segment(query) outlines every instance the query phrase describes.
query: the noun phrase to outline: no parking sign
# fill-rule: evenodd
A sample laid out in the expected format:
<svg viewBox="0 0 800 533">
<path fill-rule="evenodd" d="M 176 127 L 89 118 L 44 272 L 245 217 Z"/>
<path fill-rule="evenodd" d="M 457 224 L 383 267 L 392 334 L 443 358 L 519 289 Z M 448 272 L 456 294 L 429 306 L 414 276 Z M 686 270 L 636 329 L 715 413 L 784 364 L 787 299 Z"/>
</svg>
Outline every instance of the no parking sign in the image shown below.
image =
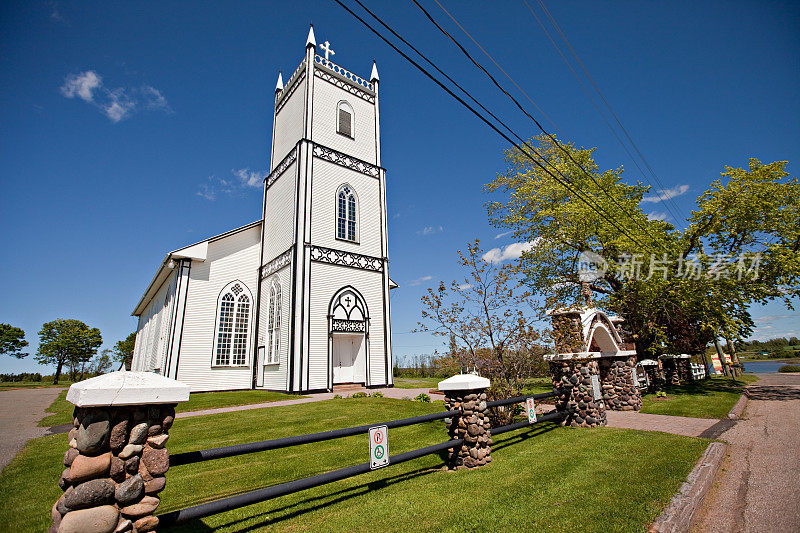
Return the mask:
<svg viewBox="0 0 800 533">
<path fill-rule="evenodd" d="M 535 407 L 534 398 L 526 398 L 526 407 L 529 424 L 530 423 L 532 424 L 537 422 L 537 416 L 535 411 Z"/>
<path fill-rule="evenodd" d="M 384 425 L 375 427 L 369 428 L 370 454 L 370 468 L 375 469 L 389 465 L 388 432 L 388 427 Z"/>
</svg>

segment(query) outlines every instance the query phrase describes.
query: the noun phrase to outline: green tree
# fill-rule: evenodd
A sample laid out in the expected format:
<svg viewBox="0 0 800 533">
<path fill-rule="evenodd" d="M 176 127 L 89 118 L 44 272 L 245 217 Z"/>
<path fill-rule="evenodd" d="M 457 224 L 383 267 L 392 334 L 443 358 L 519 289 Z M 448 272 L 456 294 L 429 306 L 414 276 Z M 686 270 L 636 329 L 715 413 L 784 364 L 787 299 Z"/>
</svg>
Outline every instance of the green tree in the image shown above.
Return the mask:
<svg viewBox="0 0 800 533">
<path fill-rule="evenodd" d="M 419 331 L 426 331 L 449 339 L 449 355 L 458 360 L 460 368 L 475 368 L 484 376 L 491 378 L 492 386 L 489 392 L 493 398 L 506 397 L 520 392 L 524 379 L 530 376 L 537 365 L 530 359 L 543 356 L 544 350 L 538 344 L 541 335 L 533 326 L 535 318 L 530 306 L 531 293 L 520 279 L 512 265 L 501 265 L 486 260 L 478 239 L 468 244 L 466 253 L 458 252 L 460 266 L 467 272 L 463 281 L 452 281 L 448 286 L 442 281 L 436 289 L 430 288 L 422 298 L 422 319 L 419 323 Z"/>
<path fill-rule="evenodd" d="M 513 230 L 516 237 L 532 244 L 516 264 L 534 294 L 541 297 L 539 310 L 580 303 L 587 284 L 605 306 L 623 315 L 641 356 L 652 356 L 664 351 L 702 352 L 706 344 L 718 336 L 735 339 L 746 337 L 754 327 L 747 306 L 781 297 L 788 307 L 797 295 L 800 276 L 800 188 L 796 179 L 787 179 L 786 162 L 764 164 L 751 158 L 748 169 L 726 167 L 720 178 L 700 197 L 684 232 L 665 222 L 649 219 L 639 205 L 648 188 L 637 181 L 633 186 L 622 181 L 623 169 L 601 171 L 593 159 L 594 149 L 577 148 L 565 142 L 559 146 L 548 137 L 533 138 L 528 148 L 538 150 L 542 164 L 568 181 L 572 191 L 556 181 L 516 148 L 505 151 L 508 168 L 485 187 L 491 193 L 504 193 L 503 200 L 488 203 L 489 219 L 496 225 Z M 594 277 L 585 280 L 579 267 L 586 257 L 601 266 Z M 687 275 L 688 267 L 699 268 L 703 275 Z M 595 210 L 576 196 L 576 191 L 595 206 Z"/>
<path fill-rule="evenodd" d="M 24 347 L 28 346 L 28 342 L 24 339 L 25 335 L 24 331 L 20 328 L 12 326 L 8 324 L 0 324 L 0 355 L 6 354 L 19 359 L 26 357 L 28 354 L 21 351 Z"/>
<path fill-rule="evenodd" d="M 74 369 L 76 376 L 79 365 L 84 364 L 96 355 L 98 347 L 102 344 L 102 337 L 98 328 L 90 328 L 81 321 L 73 319 L 57 319 L 43 325 L 39 333 L 40 341 L 39 348 L 35 357 L 40 364 L 49 365 L 56 365 L 56 371 L 54 377 L 54 384 L 57 384 L 65 364 Z"/>
<path fill-rule="evenodd" d="M 112 350 L 106 349 L 97 355 L 89 362 L 89 366 L 87 370 L 87 373 L 92 376 L 97 376 L 108 372 L 112 367 L 112 357 L 113 353 Z"/>
<path fill-rule="evenodd" d="M 133 355 L 136 337 L 136 332 L 132 332 L 123 340 L 118 341 L 114 346 L 112 354 L 115 360 L 125 365 L 126 370 L 130 370 L 132 362 Z"/>
</svg>

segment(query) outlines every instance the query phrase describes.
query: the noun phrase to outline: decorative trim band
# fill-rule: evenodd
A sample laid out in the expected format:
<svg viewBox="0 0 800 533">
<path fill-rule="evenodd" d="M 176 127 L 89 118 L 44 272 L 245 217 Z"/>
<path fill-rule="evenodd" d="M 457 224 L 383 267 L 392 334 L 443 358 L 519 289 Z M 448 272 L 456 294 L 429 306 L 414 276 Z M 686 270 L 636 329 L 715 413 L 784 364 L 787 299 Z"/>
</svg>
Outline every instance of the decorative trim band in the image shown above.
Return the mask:
<svg viewBox="0 0 800 533">
<path fill-rule="evenodd" d="M 366 333 L 366 321 L 361 320 L 332 319 L 330 332 L 359 333 Z"/>
<path fill-rule="evenodd" d="M 314 246 L 310 246 L 310 256 L 312 261 L 320 262 L 360 269 L 378 272 L 383 272 L 384 261 L 380 258 L 349 252 L 322 247 Z"/>
<path fill-rule="evenodd" d="M 340 76 L 334 72 L 330 72 L 321 68 L 314 68 L 314 75 L 370 103 L 375 103 L 375 99 L 374 95 L 353 84 L 353 82 Z"/>
<path fill-rule="evenodd" d="M 278 179 L 297 158 L 297 147 L 295 146 L 265 179 L 267 188 L 268 188 Z"/>
<path fill-rule="evenodd" d="M 376 166 L 340 152 L 314 143 L 313 154 L 316 157 L 372 177 L 379 178 L 381 167 Z"/>
<path fill-rule="evenodd" d="M 282 108 L 289 99 L 298 86 L 305 75 L 305 62 L 304 60 L 295 72 L 284 89 L 276 98 L 276 109 L 275 114 L 279 113 Z"/>
<path fill-rule="evenodd" d="M 287 250 L 277 257 L 262 267 L 261 275 L 262 279 L 267 277 L 278 271 L 291 263 L 293 252 L 293 247 Z"/>
</svg>

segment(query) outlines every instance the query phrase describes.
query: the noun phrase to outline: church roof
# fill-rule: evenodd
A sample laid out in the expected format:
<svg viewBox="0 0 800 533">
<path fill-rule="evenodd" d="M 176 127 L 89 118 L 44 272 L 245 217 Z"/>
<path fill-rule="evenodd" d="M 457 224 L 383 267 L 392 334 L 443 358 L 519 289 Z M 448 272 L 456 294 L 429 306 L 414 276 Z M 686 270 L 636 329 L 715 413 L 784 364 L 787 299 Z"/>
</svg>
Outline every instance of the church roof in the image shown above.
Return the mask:
<svg viewBox="0 0 800 533">
<path fill-rule="evenodd" d="M 261 225 L 262 221 L 258 220 L 248 224 L 211 237 L 206 239 L 172 251 L 167 254 L 157 270 L 155 275 L 131 314 L 131 316 L 139 316 L 158 291 L 163 283 L 168 278 L 172 271 L 168 266 L 170 261 L 176 259 L 188 259 L 200 261 L 205 261 L 209 243 L 252 228 Z"/>
</svg>

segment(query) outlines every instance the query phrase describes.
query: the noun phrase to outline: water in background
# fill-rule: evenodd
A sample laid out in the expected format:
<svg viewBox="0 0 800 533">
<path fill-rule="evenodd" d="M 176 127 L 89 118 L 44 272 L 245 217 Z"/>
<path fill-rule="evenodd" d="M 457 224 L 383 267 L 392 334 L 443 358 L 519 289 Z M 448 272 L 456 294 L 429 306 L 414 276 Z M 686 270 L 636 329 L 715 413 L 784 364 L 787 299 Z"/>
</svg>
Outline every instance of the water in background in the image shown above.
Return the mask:
<svg viewBox="0 0 800 533">
<path fill-rule="evenodd" d="M 771 373 L 778 372 L 778 369 L 788 363 L 777 361 L 748 361 L 743 363 L 745 372 L 760 373 Z"/>
</svg>

